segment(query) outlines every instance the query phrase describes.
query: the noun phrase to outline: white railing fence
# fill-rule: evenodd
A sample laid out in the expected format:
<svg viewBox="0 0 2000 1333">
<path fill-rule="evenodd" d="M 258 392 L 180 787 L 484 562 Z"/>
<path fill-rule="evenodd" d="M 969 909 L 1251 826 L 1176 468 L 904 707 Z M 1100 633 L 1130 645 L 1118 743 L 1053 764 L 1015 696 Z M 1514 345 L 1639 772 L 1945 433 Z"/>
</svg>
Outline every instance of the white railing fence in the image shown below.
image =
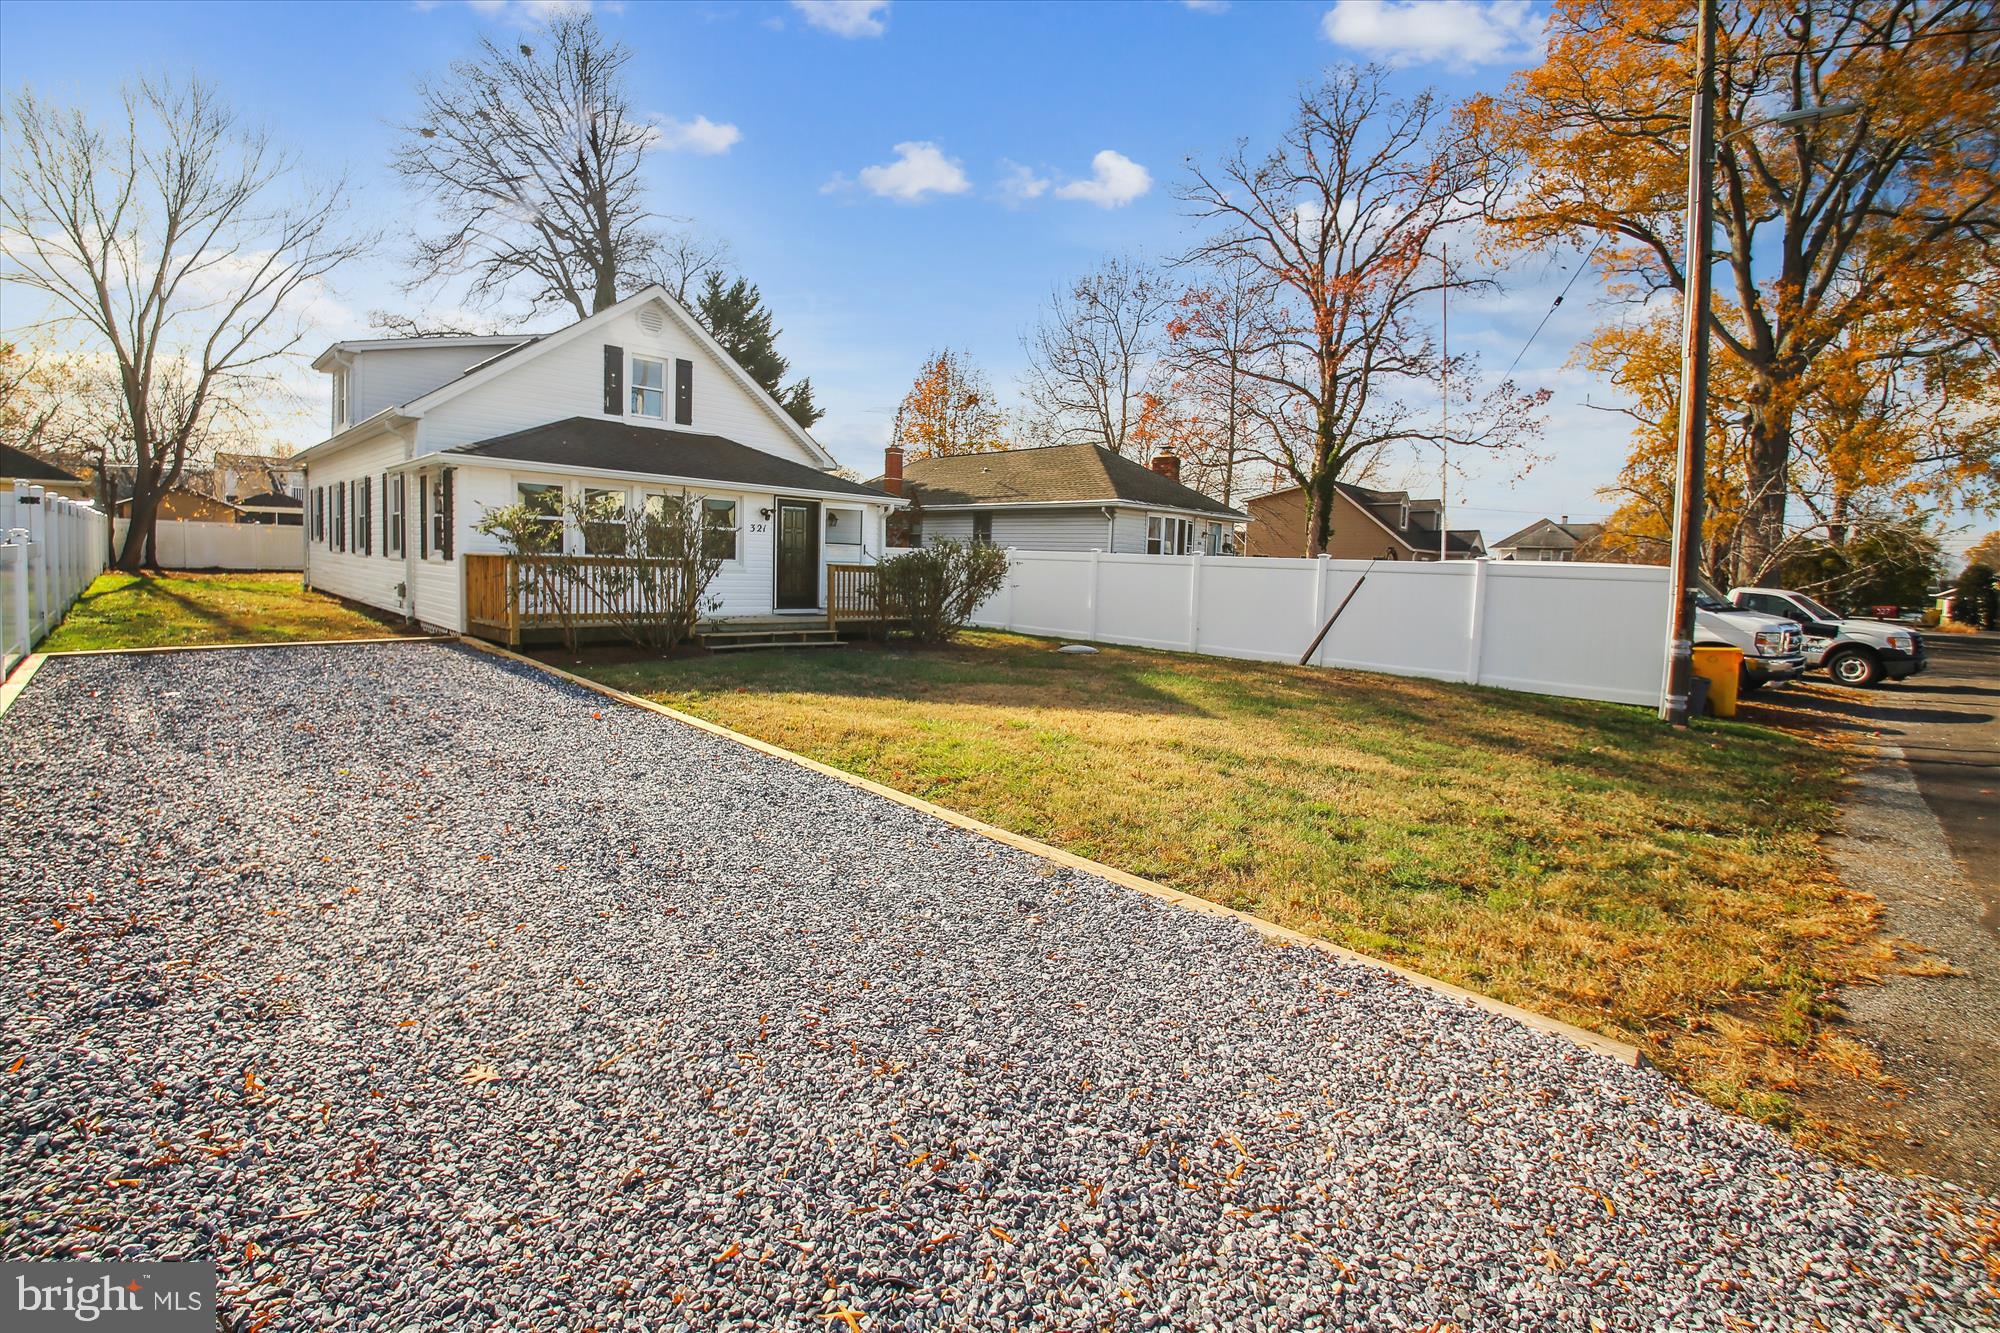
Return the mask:
<svg viewBox="0 0 2000 1333">
<path fill-rule="evenodd" d="M 68 609 L 106 566 L 106 516 L 88 504 L 44 492 L 38 485 L 0 493 L 0 678 L 10 672 L 61 620 Z"/>
<path fill-rule="evenodd" d="M 1519 563 L 1484 560 L 1435 563 L 1118 554 L 1012 550 L 1007 585 L 974 615 L 973 624 L 1040 635 L 1258 660 L 1298 662 L 1343 601 L 1346 605 L 1312 655 L 1310 665 L 1378 671 L 1620 703 L 1652 704 L 1660 692 L 1668 581 L 1665 567 L 1574 563 Z"/>
<path fill-rule="evenodd" d="M 155 556 L 160 568 L 172 570 L 215 570 L 270 571 L 303 570 L 305 530 L 302 525 L 289 525 L 160 519 L 155 526 Z M 121 517 L 114 522 L 114 541 L 122 545 L 130 521 Z"/>
</svg>

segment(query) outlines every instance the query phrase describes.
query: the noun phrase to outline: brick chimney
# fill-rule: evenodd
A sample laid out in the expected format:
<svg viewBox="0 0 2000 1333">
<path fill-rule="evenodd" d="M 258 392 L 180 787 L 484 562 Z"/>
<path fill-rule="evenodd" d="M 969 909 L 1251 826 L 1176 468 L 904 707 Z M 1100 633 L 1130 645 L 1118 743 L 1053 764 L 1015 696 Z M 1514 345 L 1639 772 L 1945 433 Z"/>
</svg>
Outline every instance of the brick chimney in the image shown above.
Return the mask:
<svg viewBox="0 0 2000 1333">
<path fill-rule="evenodd" d="M 1149 464 L 1151 470 L 1177 483 L 1180 478 L 1180 457 L 1172 451 L 1163 448 L 1154 455 Z"/>
<path fill-rule="evenodd" d="M 903 477 L 904 451 L 900 444 L 892 442 L 885 448 L 882 481 L 882 489 L 890 494 L 899 496 L 903 494 Z"/>
</svg>

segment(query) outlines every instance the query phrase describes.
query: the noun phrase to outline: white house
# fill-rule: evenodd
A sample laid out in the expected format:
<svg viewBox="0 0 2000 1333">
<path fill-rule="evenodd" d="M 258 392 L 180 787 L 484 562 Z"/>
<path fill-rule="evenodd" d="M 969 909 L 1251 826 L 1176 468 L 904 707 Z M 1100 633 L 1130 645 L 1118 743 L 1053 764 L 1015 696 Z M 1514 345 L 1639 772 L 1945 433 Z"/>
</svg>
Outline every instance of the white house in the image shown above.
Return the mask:
<svg viewBox="0 0 2000 1333">
<path fill-rule="evenodd" d="M 990 451 L 905 462 L 902 450 L 892 444 L 885 454 L 885 472 L 872 483 L 912 501 L 909 539 L 923 543 L 951 540 L 1039 550 L 1164 554 L 1238 554 L 1240 529 L 1249 516 L 1179 482 L 1179 456 L 1163 450 L 1145 465 L 1098 445 L 1085 443 Z"/>
<path fill-rule="evenodd" d="M 306 469 L 306 585 L 452 632 L 466 632 L 466 555 L 504 550 L 475 528 L 485 511 L 523 501 L 562 514 L 565 499 L 638 507 L 653 495 L 695 495 L 729 555 L 710 590 L 719 600 L 716 618 L 820 613 L 829 563 L 873 563 L 883 550 L 886 515 L 900 500 L 831 474 L 835 461 L 657 285 L 552 334 L 528 336 L 375 339 L 336 343 L 313 363 L 332 378 L 332 434 L 292 459 Z M 589 535 L 566 523 L 563 550 L 591 555 Z"/>
</svg>

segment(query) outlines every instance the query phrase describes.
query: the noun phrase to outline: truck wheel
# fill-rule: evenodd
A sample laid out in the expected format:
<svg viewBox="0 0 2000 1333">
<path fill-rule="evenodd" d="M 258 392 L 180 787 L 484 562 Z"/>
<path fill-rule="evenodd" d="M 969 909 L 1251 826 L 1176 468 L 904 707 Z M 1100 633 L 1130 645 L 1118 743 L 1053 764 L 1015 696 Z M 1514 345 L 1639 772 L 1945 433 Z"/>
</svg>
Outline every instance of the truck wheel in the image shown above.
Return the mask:
<svg viewBox="0 0 2000 1333">
<path fill-rule="evenodd" d="M 1836 654 L 1828 663 L 1828 670 L 1833 679 L 1844 685 L 1856 688 L 1868 688 L 1878 684 L 1883 674 L 1881 666 L 1874 654 L 1860 649 L 1849 649 Z"/>
<path fill-rule="evenodd" d="M 1739 671 L 1739 693 L 1744 694 L 1754 693 L 1763 689 L 1767 683 L 1766 679 L 1760 676 L 1753 677 L 1746 671 Z"/>
</svg>

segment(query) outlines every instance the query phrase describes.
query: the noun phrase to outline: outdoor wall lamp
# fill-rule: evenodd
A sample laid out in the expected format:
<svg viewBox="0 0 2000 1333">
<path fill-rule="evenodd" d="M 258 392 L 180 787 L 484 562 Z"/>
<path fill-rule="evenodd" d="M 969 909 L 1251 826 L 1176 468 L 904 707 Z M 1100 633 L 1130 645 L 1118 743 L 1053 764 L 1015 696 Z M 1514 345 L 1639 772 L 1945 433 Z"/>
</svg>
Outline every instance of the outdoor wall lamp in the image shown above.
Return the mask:
<svg viewBox="0 0 2000 1333">
<path fill-rule="evenodd" d="M 761 518 L 768 521 L 772 515 L 772 509 L 765 507 L 759 510 Z"/>
</svg>

